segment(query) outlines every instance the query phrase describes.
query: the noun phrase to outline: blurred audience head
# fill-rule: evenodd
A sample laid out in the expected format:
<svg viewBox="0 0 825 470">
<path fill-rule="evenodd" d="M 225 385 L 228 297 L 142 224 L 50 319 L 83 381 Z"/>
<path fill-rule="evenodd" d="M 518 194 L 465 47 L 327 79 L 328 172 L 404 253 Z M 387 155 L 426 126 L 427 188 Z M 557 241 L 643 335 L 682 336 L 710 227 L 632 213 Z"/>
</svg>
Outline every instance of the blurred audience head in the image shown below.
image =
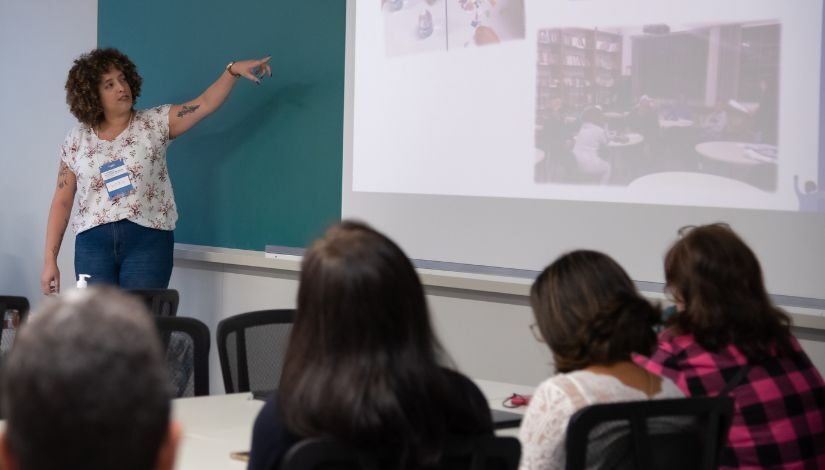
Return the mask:
<svg viewBox="0 0 825 470">
<path fill-rule="evenodd" d="M 3 367 L 1 404 L 7 426 L 0 442 L 0 458 L 4 469 L 31 470 L 66 469 L 102 470 L 120 469 L 131 470 L 172 469 L 180 430 L 170 419 L 170 380 L 163 358 L 160 341 L 149 313 L 139 301 L 113 288 L 92 287 L 87 289 L 71 291 L 47 300 L 20 329 L 12 349 Z"/>
</svg>

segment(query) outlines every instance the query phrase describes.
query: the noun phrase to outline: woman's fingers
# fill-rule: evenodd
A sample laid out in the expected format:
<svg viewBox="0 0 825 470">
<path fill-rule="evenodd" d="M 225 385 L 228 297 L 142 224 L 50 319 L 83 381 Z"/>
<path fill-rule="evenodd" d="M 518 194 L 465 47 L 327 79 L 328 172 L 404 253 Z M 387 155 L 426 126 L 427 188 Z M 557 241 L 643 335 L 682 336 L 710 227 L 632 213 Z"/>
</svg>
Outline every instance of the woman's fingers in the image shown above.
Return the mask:
<svg viewBox="0 0 825 470">
<path fill-rule="evenodd" d="M 272 76 L 271 68 L 268 62 L 271 60 L 271 56 L 267 56 L 259 61 L 259 69 L 258 67 L 260 77 L 262 78 L 266 75 Z"/>
<path fill-rule="evenodd" d="M 252 73 L 251 70 L 253 69 L 247 69 L 241 73 L 241 75 L 251 81 L 258 83 L 260 83 L 260 81 L 257 76 Z"/>
<path fill-rule="evenodd" d="M 239 66 L 236 70 L 240 75 L 249 80 L 260 84 L 261 79 L 266 75 L 272 76 L 271 68 L 268 63 L 271 59 L 271 55 L 258 60 L 250 60 L 237 63 Z"/>
</svg>

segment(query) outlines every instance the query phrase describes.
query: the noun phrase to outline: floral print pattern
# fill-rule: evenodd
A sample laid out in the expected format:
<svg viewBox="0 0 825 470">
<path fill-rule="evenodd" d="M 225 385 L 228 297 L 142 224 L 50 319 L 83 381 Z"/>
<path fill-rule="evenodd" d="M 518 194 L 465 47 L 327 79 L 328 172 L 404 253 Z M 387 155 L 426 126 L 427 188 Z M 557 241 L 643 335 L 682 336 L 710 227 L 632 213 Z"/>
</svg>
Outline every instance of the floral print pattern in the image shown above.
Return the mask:
<svg viewBox="0 0 825 470">
<path fill-rule="evenodd" d="M 129 126 L 112 141 L 101 140 L 88 125 L 81 125 L 70 131 L 60 148 L 60 158 L 76 176 L 77 183 L 76 204 L 72 215 L 71 230 L 76 234 L 99 225 L 126 219 L 143 226 L 165 230 L 174 230 L 178 215 L 166 163 L 166 153 L 169 142 L 169 104 L 154 108 L 137 111 Z M 120 159 L 124 161 L 134 189 L 131 193 L 110 199 L 100 172 L 100 165 Z"/>
</svg>

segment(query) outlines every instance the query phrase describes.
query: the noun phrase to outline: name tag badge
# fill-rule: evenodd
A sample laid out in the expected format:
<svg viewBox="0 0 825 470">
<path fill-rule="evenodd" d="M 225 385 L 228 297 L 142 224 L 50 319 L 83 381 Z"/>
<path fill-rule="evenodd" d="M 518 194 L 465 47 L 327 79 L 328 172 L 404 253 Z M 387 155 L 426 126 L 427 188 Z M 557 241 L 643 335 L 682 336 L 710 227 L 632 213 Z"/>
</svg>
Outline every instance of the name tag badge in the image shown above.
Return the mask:
<svg viewBox="0 0 825 470">
<path fill-rule="evenodd" d="M 114 161 L 106 163 L 100 167 L 100 171 L 108 192 L 110 199 L 114 199 L 125 195 L 134 190 L 134 188 L 131 182 L 127 168 L 121 158 Z"/>
</svg>

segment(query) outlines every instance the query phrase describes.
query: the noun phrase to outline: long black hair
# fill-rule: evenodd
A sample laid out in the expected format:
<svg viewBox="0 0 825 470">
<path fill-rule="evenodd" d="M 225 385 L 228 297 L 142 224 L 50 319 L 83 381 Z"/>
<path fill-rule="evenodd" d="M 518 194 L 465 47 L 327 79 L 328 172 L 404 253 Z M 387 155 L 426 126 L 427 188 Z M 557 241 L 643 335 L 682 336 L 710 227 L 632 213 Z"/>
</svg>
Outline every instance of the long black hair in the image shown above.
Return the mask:
<svg viewBox="0 0 825 470">
<path fill-rule="evenodd" d="M 345 221 L 334 226 L 309 248 L 302 264 L 296 314 L 278 393 L 279 406 L 288 430 L 302 437 L 330 435 L 355 445 L 398 449 L 403 468 L 423 468 L 437 464 L 447 431 L 445 411 L 471 423 L 478 420 L 464 400 L 450 388 L 440 364 L 446 357 L 432 329 L 422 285 L 411 262 L 399 247 L 388 238 L 362 223 Z"/>
</svg>

